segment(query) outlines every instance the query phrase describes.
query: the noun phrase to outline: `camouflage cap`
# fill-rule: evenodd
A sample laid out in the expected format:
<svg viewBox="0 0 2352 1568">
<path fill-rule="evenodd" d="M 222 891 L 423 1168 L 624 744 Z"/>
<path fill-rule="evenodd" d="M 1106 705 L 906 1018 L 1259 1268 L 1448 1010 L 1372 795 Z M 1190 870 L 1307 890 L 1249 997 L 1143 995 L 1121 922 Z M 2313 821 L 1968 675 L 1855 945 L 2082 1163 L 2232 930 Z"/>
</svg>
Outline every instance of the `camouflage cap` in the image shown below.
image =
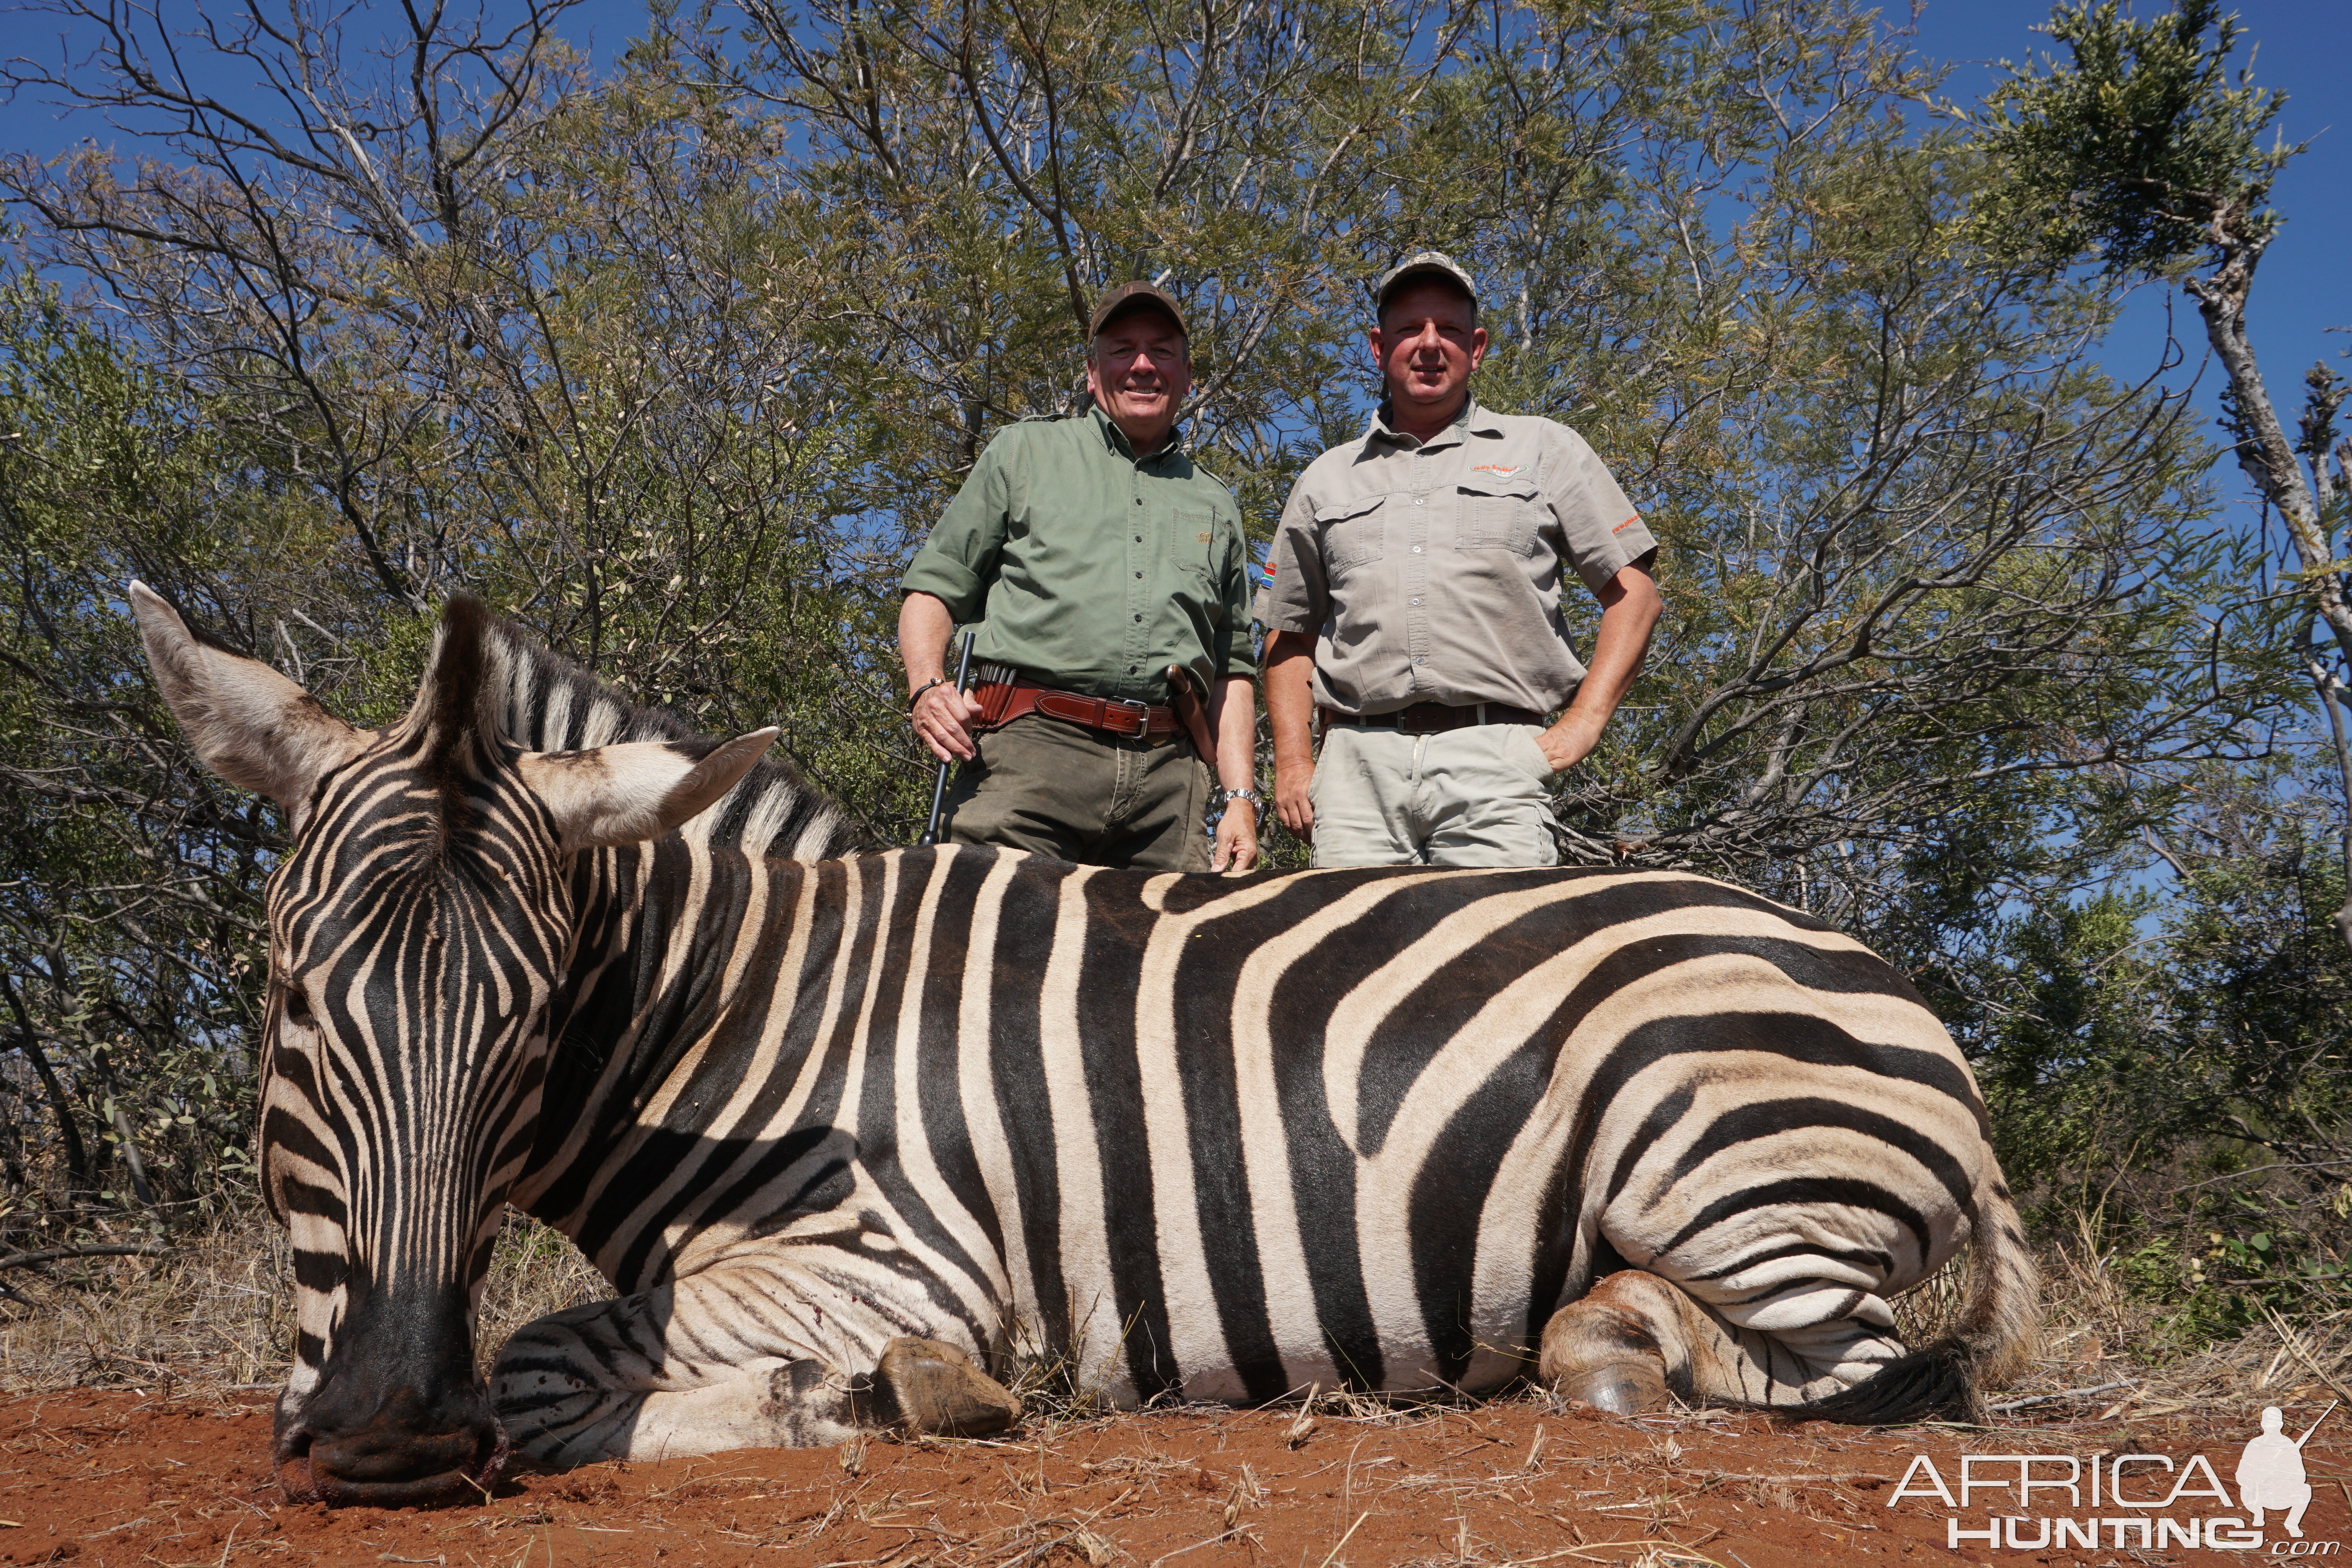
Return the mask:
<svg viewBox="0 0 2352 1568">
<path fill-rule="evenodd" d="M 1151 308 L 1160 310 L 1173 321 L 1180 334 L 1189 335 L 1181 311 L 1173 299 L 1150 281 L 1134 280 L 1120 284 L 1106 291 L 1100 298 L 1090 319 L 1087 333 L 1089 340 L 1100 333 L 1111 320 L 1134 309 Z"/>
<path fill-rule="evenodd" d="M 1408 283 L 1427 279 L 1443 279 L 1457 286 L 1467 294 L 1475 305 L 1478 299 L 1478 289 L 1468 272 L 1446 254 L 1433 250 L 1423 250 L 1405 258 L 1389 270 L 1381 279 L 1375 289 L 1375 313 L 1384 310 L 1391 296 Z"/>
</svg>

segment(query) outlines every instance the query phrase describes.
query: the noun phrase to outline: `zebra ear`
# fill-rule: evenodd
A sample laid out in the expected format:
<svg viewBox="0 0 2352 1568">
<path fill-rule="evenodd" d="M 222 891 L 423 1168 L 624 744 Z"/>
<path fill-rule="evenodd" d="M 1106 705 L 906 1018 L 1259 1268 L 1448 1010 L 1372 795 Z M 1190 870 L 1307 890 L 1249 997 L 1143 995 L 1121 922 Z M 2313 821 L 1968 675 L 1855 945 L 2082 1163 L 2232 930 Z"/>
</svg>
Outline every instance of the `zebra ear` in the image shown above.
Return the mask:
<svg viewBox="0 0 2352 1568">
<path fill-rule="evenodd" d="M 775 742 L 779 731 L 772 726 L 716 745 L 660 742 L 623 742 L 579 752 L 525 753 L 518 762 L 526 784 L 557 818 L 563 849 L 638 844 L 670 832 L 713 805 L 743 777 Z"/>
<path fill-rule="evenodd" d="M 141 582 L 132 581 L 128 592 L 152 670 L 163 696 L 199 758 L 223 779 L 272 798 L 298 824 L 320 776 L 358 753 L 367 742 L 364 734 L 329 713 L 305 689 L 266 664 L 231 650 L 192 630 L 168 603 Z"/>
</svg>

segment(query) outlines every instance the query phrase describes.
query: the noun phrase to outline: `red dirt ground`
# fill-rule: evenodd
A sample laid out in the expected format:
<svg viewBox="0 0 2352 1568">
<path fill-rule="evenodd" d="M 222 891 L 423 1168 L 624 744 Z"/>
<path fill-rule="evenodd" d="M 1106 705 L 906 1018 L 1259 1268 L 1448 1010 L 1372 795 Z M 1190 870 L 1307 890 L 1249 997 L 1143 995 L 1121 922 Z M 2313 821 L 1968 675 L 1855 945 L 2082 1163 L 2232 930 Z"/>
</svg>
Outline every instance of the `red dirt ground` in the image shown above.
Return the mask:
<svg viewBox="0 0 2352 1568">
<path fill-rule="evenodd" d="M 862 1452 L 761 1450 L 521 1477 L 483 1507 L 432 1511 L 287 1506 L 268 1474 L 268 1395 L 239 1394 L 155 1397 L 128 1391 L 73 1391 L 0 1401 L 0 1564 L 425 1563 L 540 1568 L 544 1564 L 773 1564 L 782 1568 L 913 1568 L 918 1563 L 1295 1568 L 1401 1563 L 1718 1564 L 1720 1568 L 1811 1568 L 1868 1563 L 2091 1565 L 2292 1561 L 2273 1514 L 2266 1550 L 2140 1549 L 2136 1532 L 2095 1551 L 1947 1545 L 1947 1509 L 1932 1496 L 1890 1500 L 1919 1451 L 1957 1489 L 1960 1454 L 2204 1455 L 2231 1490 L 2246 1423 L 2050 1424 L 1991 1433 L 1939 1429 L 1871 1432 L 1717 1412 L 1625 1421 L 1526 1401 L 1360 1422 L 1323 1414 L 1301 1435 L 1294 1410 L 1132 1415 L 1034 1426 L 1014 1442 L 867 1443 Z M 2324 1429 L 2305 1453 L 2315 1496 L 2304 1524 L 2306 1543 L 2352 1538 L 2351 1447 Z M 2036 1496 L 2028 1515 L 2121 1513 Z M 1979 1493 L 1962 1527 L 1976 1529 L 2014 1492 Z M 2126 1483 L 2161 1494 L 2168 1483 L 2144 1462 Z M 2184 1500 L 2174 1517 L 2235 1511 Z M 2290 1432 L 2318 1413 L 2290 1408 Z"/>
</svg>

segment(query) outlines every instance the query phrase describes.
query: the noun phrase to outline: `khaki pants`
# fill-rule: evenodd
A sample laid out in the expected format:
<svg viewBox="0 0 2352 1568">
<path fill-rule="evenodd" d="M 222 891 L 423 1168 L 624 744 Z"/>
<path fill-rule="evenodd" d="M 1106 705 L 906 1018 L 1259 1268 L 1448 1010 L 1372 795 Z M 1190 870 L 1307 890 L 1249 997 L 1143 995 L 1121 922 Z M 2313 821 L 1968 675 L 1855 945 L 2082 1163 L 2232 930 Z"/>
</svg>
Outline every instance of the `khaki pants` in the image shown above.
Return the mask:
<svg viewBox="0 0 2352 1568">
<path fill-rule="evenodd" d="M 1550 770 L 1536 742 L 1538 727 L 1504 724 L 1474 725 L 1423 736 L 1333 723 L 1325 733 L 1308 795 L 1315 814 L 1312 864 L 1318 868 L 1419 865 L 1454 867 L 1547 867 L 1559 863 L 1549 799 Z"/>
<path fill-rule="evenodd" d="M 1181 871 L 1207 871 L 1213 846 L 1204 826 L 1210 784 L 1210 771 L 1182 737 L 1151 746 L 1032 712 L 977 737 L 978 758 L 958 769 L 948 797 L 943 837 L 950 842 L 1017 848 L 1084 864 Z"/>
</svg>

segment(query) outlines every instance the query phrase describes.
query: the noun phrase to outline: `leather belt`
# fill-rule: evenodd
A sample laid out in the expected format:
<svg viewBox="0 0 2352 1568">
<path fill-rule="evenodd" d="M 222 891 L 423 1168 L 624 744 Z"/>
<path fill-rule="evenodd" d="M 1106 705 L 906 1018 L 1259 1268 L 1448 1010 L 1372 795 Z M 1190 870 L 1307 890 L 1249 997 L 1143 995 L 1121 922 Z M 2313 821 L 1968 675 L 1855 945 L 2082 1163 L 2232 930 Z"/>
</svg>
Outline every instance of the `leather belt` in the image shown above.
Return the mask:
<svg viewBox="0 0 2352 1568">
<path fill-rule="evenodd" d="M 1524 708 L 1492 702 L 1457 706 L 1425 701 L 1385 713 L 1352 716 L 1325 706 L 1320 710 L 1325 726 L 1343 725 L 1351 727 L 1393 729 L 1404 733 L 1425 734 L 1485 724 L 1544 725 L 1545 717 Z"/>
<path fill-rule="evenodd" d="M 1129 740 L 1148 740 L 1156 744 L 1182 733 L 1182 727 L 1171 707 L 1097 697 L 1044 687 L 1024 679 L 1008 682 L 982 683 L 972 693 L 982 708 L 981 730 L 995 729 L 1032 711 Z"/>
</svg>

